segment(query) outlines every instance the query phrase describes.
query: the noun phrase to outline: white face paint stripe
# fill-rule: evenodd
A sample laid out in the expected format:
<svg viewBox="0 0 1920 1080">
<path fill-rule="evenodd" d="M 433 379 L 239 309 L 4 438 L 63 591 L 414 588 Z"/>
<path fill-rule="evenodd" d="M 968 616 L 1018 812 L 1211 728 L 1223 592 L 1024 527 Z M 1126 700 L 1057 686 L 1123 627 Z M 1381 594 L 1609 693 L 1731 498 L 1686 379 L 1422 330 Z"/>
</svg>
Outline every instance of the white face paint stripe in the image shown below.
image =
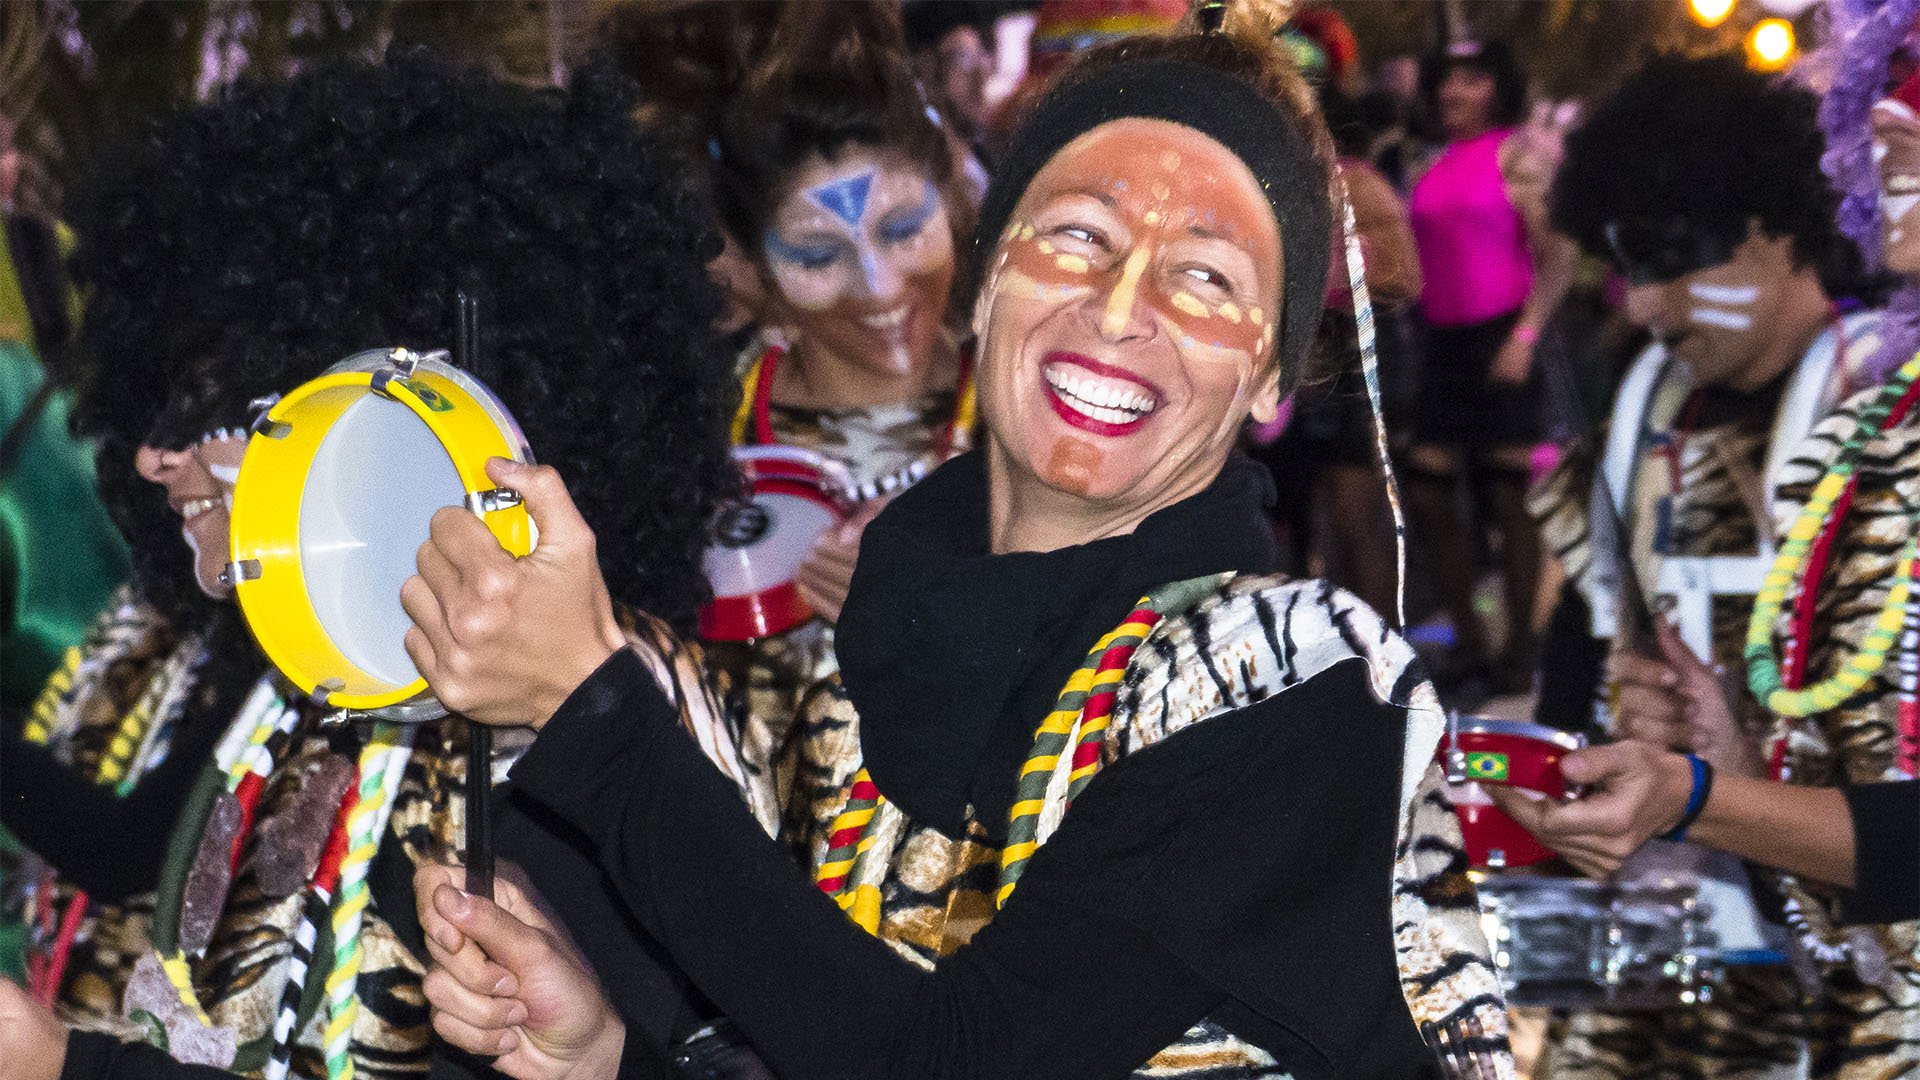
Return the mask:
<svg viewBox="0 0 1920 1080">
<path fill-rule="evenodd" d="M 1707 307 L 1694 307 L 1689 314 L 1694 323 L 1714 326 L 1737 331 L 1745 331 L 1751 329 L 1752 319 L 1744 314 Z"/>
<path fill-rule="evenodd" d="M 1695 299 L 1709 303 L 1725 305 L 1740 305 L 1751 304 L 1757 299 L 1758 291 L 1757 286 L 1720 286 L 1708 284 L 1693 284 L 1689 286 L 1689 294 Z"/>
<path fill-rule="evenodd" d="M 214 464 L 206 465 L 207 470 L 215 479 L 228 484 L 236 484 L 240 470 L 238 466 L 233 466 Z"/>
<path fill-rule="evenodd" d="M 1899 222 L 1920 202 L 1920 195 L 1910 194 L 1882 195 L 1880 202 L 1882 219 L 1887 222 Z"/>
</svg>

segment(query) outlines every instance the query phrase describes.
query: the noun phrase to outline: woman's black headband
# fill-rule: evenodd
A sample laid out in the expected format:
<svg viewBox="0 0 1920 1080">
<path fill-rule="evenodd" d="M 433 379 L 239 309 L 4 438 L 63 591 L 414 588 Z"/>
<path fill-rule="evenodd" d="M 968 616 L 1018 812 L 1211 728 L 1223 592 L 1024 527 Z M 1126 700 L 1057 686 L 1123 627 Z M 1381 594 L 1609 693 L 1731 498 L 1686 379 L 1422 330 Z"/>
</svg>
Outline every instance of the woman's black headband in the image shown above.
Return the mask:
<svg viewBox="0 0 1920 1080">
<path fill-rule="evenodd" d="M 1220 142 L 1244 162 L 1263 189 L 1279 227 L 1284 266 L 1280 360 L 1288 375 L 1299 371 L 1317 327 L 1324 299 L 1331 244 L 1329 179 L 1294 117 L 1288 115 L 1246 81 L 1214 67 L 1180 60 L 1156 59 L 1117 63 L 1052 88 L 1009 144 L 981 206 L 975 249 L 976 279 L 985 282 L 984 272 L 1015 207 L 1033 178 L 1054 154 L 1078 136 L 1108 121 L 1131 117 L 1166 120 L 1198 130 Z"/>
</svg>

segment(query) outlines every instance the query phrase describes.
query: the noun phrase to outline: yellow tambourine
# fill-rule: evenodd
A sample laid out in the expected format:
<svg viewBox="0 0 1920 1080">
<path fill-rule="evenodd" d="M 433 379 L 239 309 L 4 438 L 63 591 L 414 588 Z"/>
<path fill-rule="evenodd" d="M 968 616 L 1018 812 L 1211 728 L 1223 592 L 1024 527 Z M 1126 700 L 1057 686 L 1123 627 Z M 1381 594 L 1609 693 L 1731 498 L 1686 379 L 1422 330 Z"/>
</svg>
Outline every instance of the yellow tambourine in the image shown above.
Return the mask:
<svg viewBox="0 0 1920 1080">
<path fill-rule="evenodd" d="M 222 578 L 233 585 L 245 620 L 266 655 L 290 681 L 326 706 L 398 720 L 426 719 L 444 713 L 404 649 L 403 636 L 411 623 L 398 601 L 402 583 L 415 572 L 417 549 L 428 538 L 430 518 L 440 507 L 464 505 L 478 515 L 511 555 L 526 555 L 537 537 L 517 493 L 493 486 L 484 465 L 493 456 L 532 461 L 519 426 L 496 397 L 473 377 L 443 361 L 446 354 L 390 349 L 357 353 L 272 403 L 254 424 L 231 501 L 230 559 Z"/>
</svg>

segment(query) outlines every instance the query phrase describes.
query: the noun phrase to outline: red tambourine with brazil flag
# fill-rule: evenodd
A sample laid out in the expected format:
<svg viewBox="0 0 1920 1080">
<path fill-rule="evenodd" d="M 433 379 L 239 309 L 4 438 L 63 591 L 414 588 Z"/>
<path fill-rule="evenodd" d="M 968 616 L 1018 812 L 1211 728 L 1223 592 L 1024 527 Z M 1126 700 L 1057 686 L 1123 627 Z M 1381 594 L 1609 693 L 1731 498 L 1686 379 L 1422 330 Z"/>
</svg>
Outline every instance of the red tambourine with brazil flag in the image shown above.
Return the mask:
<svg viewBox="0 0 1920 1080">
<path fill-rule="evenodd" d="M 717 517 L 703 567 L 715 596 L 699 615 L 700 636 L 714 641 L 748 641 L 791 630 L 814 615 L 796 585 L 799 568 L 822 532 L 846 520 L 853 481 L 844 466 L 812 450 L 776 445 L 737 446 L 733 452 L 751 491 L 746 500 L 728 505 Z"/>
<path fill-rule="evenodd" d="M 1585 738 L 1543 725 L 1519 720 L 1450 714 L 1447 732 L 1438 751 L 1472 866 L 1493 869 L 1530 865 L 1554 857 L 1554 853 L 1493 804 L 1481 785 L 1498 784 L 1531 789 L 1559 799 L 1569 794 L 1558 763 L 1566 753 L 1585 747 Z"/>
</svg>

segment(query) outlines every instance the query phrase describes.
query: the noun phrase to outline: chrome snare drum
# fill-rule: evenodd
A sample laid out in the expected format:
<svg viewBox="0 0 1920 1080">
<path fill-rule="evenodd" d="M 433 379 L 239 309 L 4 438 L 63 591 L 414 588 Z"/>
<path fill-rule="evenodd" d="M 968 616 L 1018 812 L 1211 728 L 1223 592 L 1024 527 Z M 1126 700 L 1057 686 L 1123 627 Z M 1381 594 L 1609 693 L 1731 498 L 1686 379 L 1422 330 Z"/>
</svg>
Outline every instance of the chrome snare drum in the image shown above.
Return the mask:
<svg viewBox="0 0 1920 1080">
<path fill-rule="evenodd" d="M 1477 883 L 1484 927 L 1509 1005 L 1567 1008 L 1595 1006 L 1640 1009 L 1674 1008 L 1710 1001 L 1723 969 L 1710 921 L 1711 911 L 1690 883 L 1628 884 L 1523 875 L 1490 875 Z"/>
</svg>

